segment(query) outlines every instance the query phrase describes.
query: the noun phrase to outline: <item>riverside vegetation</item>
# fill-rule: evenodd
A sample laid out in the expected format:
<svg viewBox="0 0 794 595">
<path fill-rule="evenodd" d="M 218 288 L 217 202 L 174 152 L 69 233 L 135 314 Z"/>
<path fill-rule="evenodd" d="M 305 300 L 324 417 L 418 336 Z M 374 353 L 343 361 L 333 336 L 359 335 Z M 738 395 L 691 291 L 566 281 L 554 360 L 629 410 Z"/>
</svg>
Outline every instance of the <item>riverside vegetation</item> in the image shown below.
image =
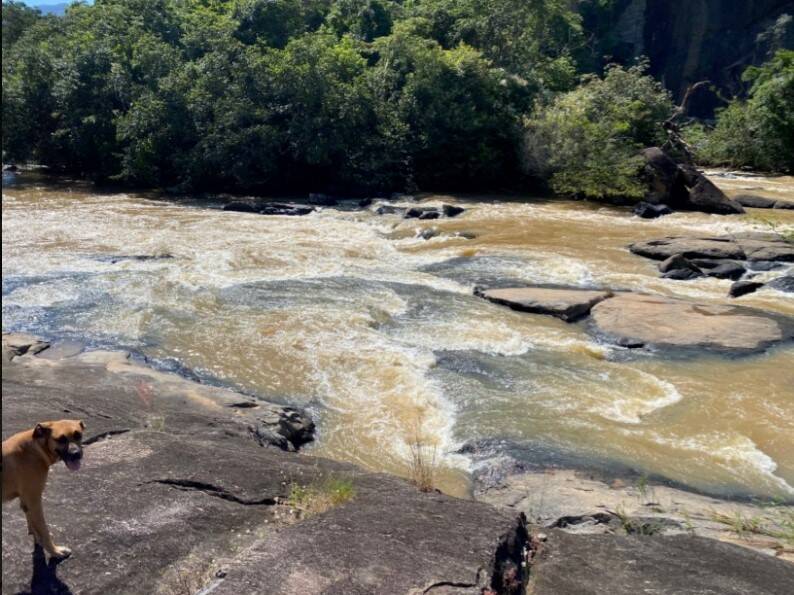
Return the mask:
<svg viewBox="0 0 794 595">
<path fill-rule="evenodd" d="M 421 0 L 98 0 L 92 5 L 73 5 L 63 17 L 43 16 L 17 2 L 3 3 L 3 160 L 31 160 L 69 174 L 145 187 L 263 193 L 321 189 L 340 192 L 384 192 L 393 190 L 551 187 L 555 191 L 597 198 L 641 196 L 639 149 L 666 140 L 661 125 L 675 110 L 670 94 L 646 73 L 645 65 L 607 65 L 601 55 L 606 46 L 585 23 L 610 10 L 613 1 Z M 794 53 L 771 44 L 768 63 L 745 72 L 750 94 L 718 112 L 716 126 L 692 125 L 686 130 L 700 160 L 710 163 L 792 171 L 794 127 L 790 107 L 794 101 Z"/>
</svg>

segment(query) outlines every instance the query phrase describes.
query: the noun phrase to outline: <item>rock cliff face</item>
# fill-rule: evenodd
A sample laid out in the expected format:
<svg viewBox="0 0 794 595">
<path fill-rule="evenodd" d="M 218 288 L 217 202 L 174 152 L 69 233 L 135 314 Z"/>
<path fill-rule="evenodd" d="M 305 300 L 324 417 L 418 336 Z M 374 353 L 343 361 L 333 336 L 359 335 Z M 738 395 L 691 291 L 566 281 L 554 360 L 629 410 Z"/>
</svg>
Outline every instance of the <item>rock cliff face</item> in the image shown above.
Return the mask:
<svg viewBox="0 0 794 595">
<path fill-rule="evenodd" d="M 615 0 L 610 12 L 597 17 L 592 13 L 585 16 L 590 28 L 599 31 L 604 51 L 618 61 L 625 62 L 643 54 L 650 58 L 652 72 L 680 99 L 690 83 L 709 79 L 726 96 L 742 92 L 741 74 L 748 65 L 763 63 L 773 47 L 794 47 L 794 0 Z M 691 99 L 690 114 L 708 117 L 720 103 L 715 94 L 704 88 Z"/>
</svg>

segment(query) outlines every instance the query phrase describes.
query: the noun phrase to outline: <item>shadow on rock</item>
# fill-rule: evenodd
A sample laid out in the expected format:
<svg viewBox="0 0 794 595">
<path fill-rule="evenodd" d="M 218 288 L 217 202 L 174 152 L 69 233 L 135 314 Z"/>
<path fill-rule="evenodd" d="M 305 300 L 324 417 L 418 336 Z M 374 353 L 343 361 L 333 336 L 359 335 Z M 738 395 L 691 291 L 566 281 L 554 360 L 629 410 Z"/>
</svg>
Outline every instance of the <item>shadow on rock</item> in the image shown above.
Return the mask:
<svg viewBox="0 0 794 595">
<path fill-rule="evenodd" d="M 50 559 L 48 563 L 41 545 L 36 544 L 32 554 L 32 576 L 29 592 L 21 592 L 16 595 L 72 595 L 72 591 L 69 586 L 62 581 L 57 575 L 57 567 L 64 559 Z"/>
</svg>

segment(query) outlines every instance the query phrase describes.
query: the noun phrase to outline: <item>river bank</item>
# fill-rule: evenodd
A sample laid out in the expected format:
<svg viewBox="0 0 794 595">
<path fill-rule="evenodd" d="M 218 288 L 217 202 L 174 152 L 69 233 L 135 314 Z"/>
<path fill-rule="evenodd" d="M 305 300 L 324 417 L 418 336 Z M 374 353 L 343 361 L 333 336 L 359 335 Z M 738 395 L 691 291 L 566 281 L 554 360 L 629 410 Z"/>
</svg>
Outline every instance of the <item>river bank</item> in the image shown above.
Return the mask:
<svg viewBox="0 0 794 595">
<path fill-rule="evenodd" d="M 86 421 L 85 463 L 79 473 L 69 473 L 61 464 L 53 467 L 45 496 L 45 510 L 56 539 L 73 547 L 71 559 L 50 565 L 35 555 L 30 565 L 30 546 L 21 512 L 11 505 L 3 509 L 3 594 L 28 590 L 33 593 L 160 593 L 164 594 L 256 592 L 287 595 L 309 593 L 398 593 L 499 594 L 636 593 L 640 587 L 687 594 L 710 588 L 728 594 L 753 593 L 783 594 L 794 579 L 794 565 L 784 561 L 791 551 L 760 541 L 760 533 L 733 539 L 743 547 L 700 537 L 701 515 L 693 514 L 686 530 L 671 531 L 675 524 L 654 520 L 665 532 L 631 528 L 650 526 L 647 518 L 638 518 L 619 508 L 621 523 L 590 522 L 601 529 L 584 534 L 585 524 L 568 518 L 574 509 L 583 517 L 601 512 L 590 482 L 577 479 L 576 486 L 587 499 L 572 497 L 557 481 L 544 487 L 511 485 L 509 493 L 547 502 L 546 519 L 554 517 L 551 506 L 564 510 L 566 518 L 540 523 L 541 517 L 526 518 L 523 503 L 507 502 L 505 484 L 498 490 L 504 499 L 496 505 L 423 492 L 402 479 L 261 442 L 247 427 L 264 411 L 284 411 L 283 407 L 258 402 L 251 408 L 247 396 L 209 387 L 136 364 L 121 352 L 82 351 L 73 344 L 48 344 L 36 338 L 5 335 L 3 353 L 3 437 L 24 428 L 29 420 L 51 416 L 54 411 Z M 714 513 L 727 515 L 749 507 L 711 499 Z M 666 491 L 655 506 L 687 496 Z M 326 490 L 340 491 L 344 485 L 344 497 L 325 499 Z M 661 488 L 648 485 L 647 496 Z"/>
</svg>

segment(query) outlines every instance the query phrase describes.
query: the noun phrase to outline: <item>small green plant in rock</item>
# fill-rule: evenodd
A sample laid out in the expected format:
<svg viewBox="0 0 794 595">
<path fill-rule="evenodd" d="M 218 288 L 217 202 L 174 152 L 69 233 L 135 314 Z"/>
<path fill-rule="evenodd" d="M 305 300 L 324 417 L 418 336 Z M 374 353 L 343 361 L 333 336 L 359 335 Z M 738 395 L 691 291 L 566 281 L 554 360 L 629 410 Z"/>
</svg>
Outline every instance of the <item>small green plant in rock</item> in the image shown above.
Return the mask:
<svg viewBox="0 0 794 595">
<path fill-rule="evenodd" d="M 310 516 L 321 513 L 352 500 L 355 496 L 355 487 L 351 479 L 345 478 L 328 478 L 318 483 L 307 485 L 303 485 L 296 483 L 292 484 L 287 501 L 287 505 L 299 511 L 304 516 Z"/>
</svg>

